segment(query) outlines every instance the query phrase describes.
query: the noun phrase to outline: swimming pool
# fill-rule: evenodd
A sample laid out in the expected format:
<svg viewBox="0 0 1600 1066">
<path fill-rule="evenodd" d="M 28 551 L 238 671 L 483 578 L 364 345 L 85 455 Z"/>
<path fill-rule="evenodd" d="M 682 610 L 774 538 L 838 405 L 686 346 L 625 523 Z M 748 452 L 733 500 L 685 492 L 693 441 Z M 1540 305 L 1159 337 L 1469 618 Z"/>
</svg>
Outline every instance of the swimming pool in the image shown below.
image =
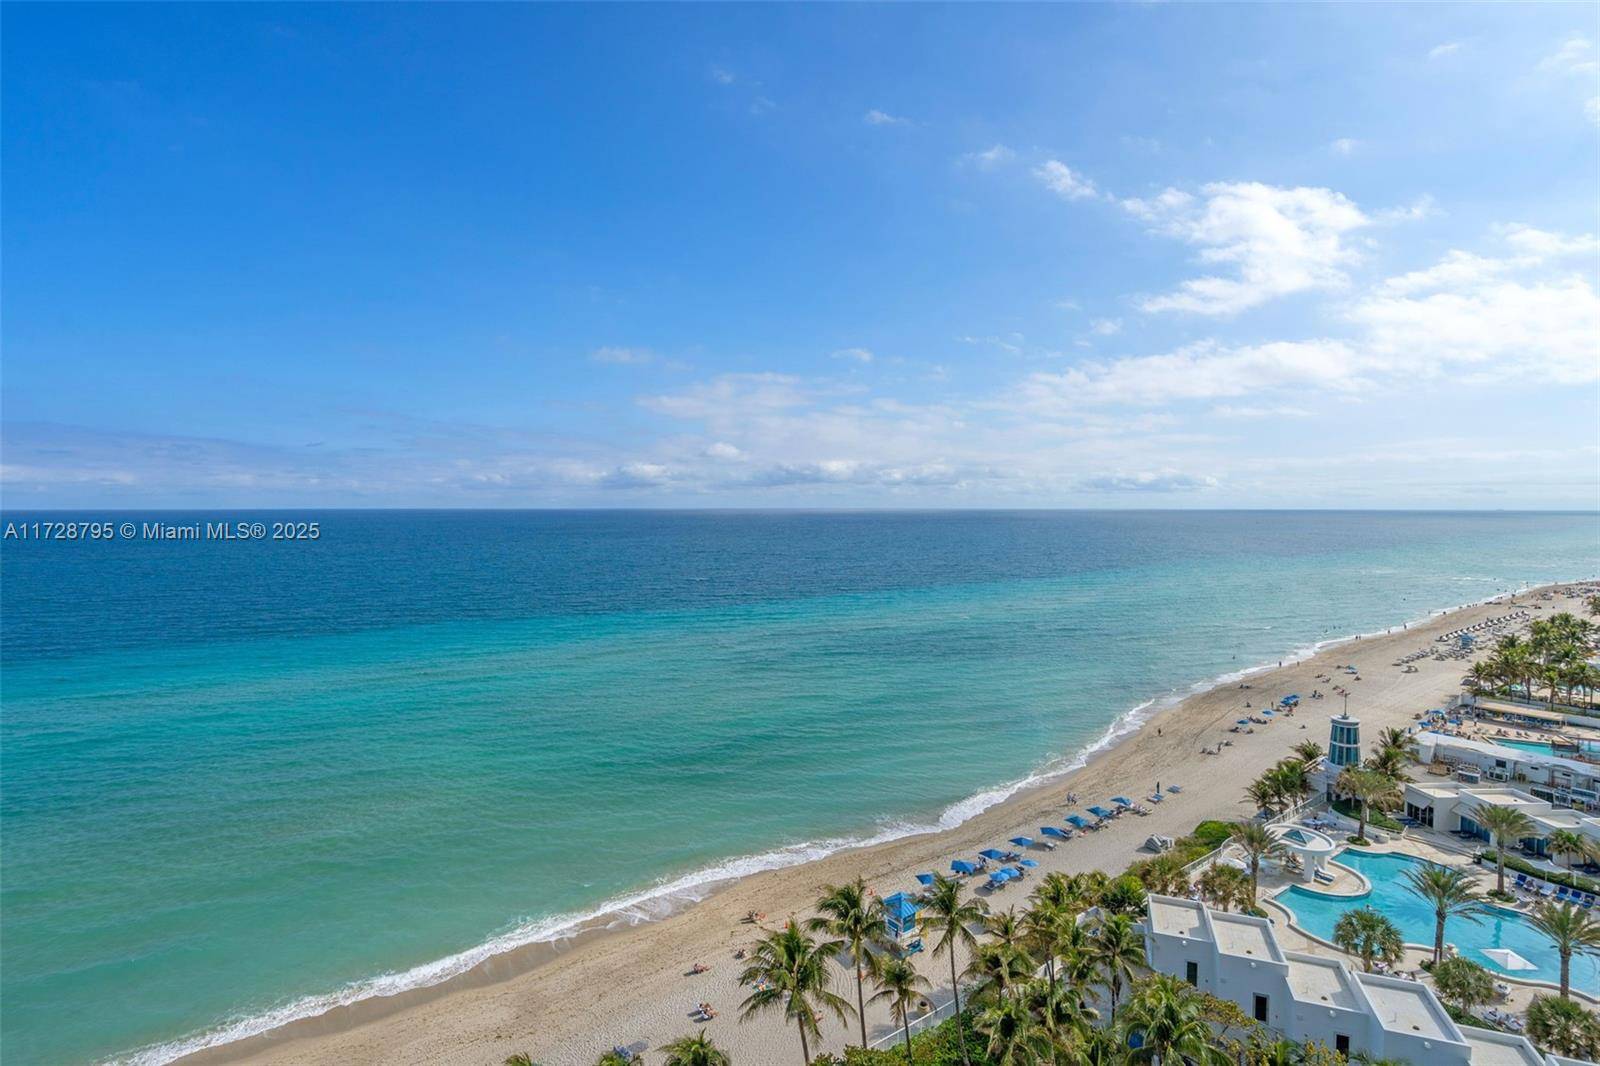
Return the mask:
<svg viewBox="0 0 1600 1066">
<path fill-rule="evenodd" d="M 1553 754 L 1554 748 L 1549 742 L 1506 739 L 1506 738 L 1491 737 L 1487 739 L 1491 742 L 1501 746 L 1519 749 L 1546 755 Z M 1579 745 L 1581 751 L 1591 754 L 1600 753 L 1600 742 L 1589 740 L 1580 740 Z"/>
<path fill-rule="evenodd" d="M 1374 854 L 1346 848 L 1334 861 L 1361 872 L 1373 884 L 1370 892 L 1360 896 L 1334 896 L 1295 884 L 1283 890 L 1274 899 L 1294 913 L 1297 926 L 1330 943 L 1334 926 L 1345 911 L 1369 905 L 1383 913 L 1398 927 L 1407 943 L 1432 947 L 1434 920 L 1433 909 L 1410 890 L 1403 875 L 1410 866 L 1423 864 L 1423 860 L 1392 854 Z M 1446 927 L 1446 942 L 1455 944 L 1460 954 L 1495 972 L 1520 979 L 1558 984 L 1560 960 L 1551 944 L 1519 913 L 1496 907 L 1476 923 L 1453 917 Z M 1600 995 L 1600 960 L 1576 955 L 1571 962 L 1571 986 L 1592 995 Z M 1483 953 L 1485 949 L 1508 948 L 1535 964 L 1535 970 L 1508 971 Z"/>
</svg>

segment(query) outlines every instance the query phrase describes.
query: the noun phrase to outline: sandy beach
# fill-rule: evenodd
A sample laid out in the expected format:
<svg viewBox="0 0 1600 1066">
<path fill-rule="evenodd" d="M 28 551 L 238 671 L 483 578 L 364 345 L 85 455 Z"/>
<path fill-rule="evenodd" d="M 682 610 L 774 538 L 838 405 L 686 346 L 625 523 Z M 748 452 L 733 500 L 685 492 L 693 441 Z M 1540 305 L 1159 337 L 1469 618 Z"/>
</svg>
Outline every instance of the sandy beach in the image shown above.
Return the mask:
<svg viewBox="0 0 1600 1066">
<path fill-rule="evenodd" d="M 1079 808 L 1122 793 L 1142 800 L 1161 782 L 1183 788 L 1146 817 L 1124 816 L 1104 830 L 1028 854 L 1040 864 L 1030 881 L 1049 871 L 1120 870 L 1137 857 L 1150 834 L 1183 835 L 1202 819 L 1241 819 L 1253 813 L 1242 787 L 1302 740 L 1328 744 L 1328 719 L 1344 706 L 1333 685 L 1349 688 L 1348 712 L 1361 719 L 1366 739 L 1456 695 L 1470 661 L 1421 659 L 1411 674 L 1391 664 L 1402 655 L 1433 646 L 1437 635 L 1508 612 L 1508 599 L 1433 616 L 1424 623 L 1330 646 L 1312 657 L 1255 673 L 1186 698 L 1151 717 L 1140 729 L 1072 773 L 1014 796 L 952 830 L 842 852 L 817 862 L 747 877 L 660 921 L 620 929 L 592 930 L 559 945 L 538 945 L 496 958 L 460 979 L 395 997 L 365 1001 L 243 1041 L 190 1056 L 183 1062 L 314 1063 L 497 1063 L 518 1051 L 550 1066 L 586 1066 L 609 1047 L 646 1042 L 651 1049 L 700 1028 L 690 1015 L 704 1001 L 719 1012 L 706 1028 L 737 1063 L 794 1062 L 801 1052 L 794 1031 L 775 1016 L 740 1022 L 737 952 L 760 934 L 743 916 L 754 910 L 772 927 L 791 915 L 806 917 L 824 885 L 862 877 L 880 894 L 915 888 L 917 871 L 947 871 L 950 860 L 1063 821 L 1069 791 L 1079 794 Z M 1249 735 L 1226 731 L 1242 713 L 1274 705 L 1283 694 L 1327 694 Z M 1514 597 L 1534 618 L 1580 607 L 1563 586 Z M 949 999 L 949 961 L 922 954 L 916 963 L 933 985 L 935 1004 Z M 1032 886 L 1027 881 L 985 898 L 993 908 L 1024 904 Z M 822 1050 L 840 1051 L 856 1030 L 827 1019 Z M 893 1032 L 887 1011 L 868 1008 L 868 1030 L 874 1039 Z M 853 999 L 853 981 L 841 968 L 837 990 Z M 1224 740 L 1234 741 L 1218 755 L 1200 754 Z M 1361 679 L 1337 673 L 1348 663 Z M 697 962 L 711 969 L 691 974 Z"/>
</svg>

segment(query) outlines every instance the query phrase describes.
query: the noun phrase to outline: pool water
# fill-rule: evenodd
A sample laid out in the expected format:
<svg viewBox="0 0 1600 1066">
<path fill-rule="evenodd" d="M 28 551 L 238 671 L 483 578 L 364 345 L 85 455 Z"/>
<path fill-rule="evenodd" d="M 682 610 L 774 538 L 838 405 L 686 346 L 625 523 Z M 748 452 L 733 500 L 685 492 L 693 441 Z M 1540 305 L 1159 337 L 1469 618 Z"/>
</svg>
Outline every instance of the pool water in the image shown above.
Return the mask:
<svg viewBox="0 0 1600 1066">
<path fill-rule="evenodd" d="M 1514 748 L 1547 755 L 1552 754 L 1554 750 L 1550 742 L 1506 739 L 1502 738 L 1488 738 L 1491 742 L 1501 746 Z M 1586 753 L 1593 754 L 1600 753 L 1600 742 L 1582 739 L 1579 743 L 1580 750 Z"/>
<path fill-rule="evenodd" d="M 1432 947 L 1434 920 L 1433 909 L 1407 887 L 1405 870 L 1424 861 L 1394 854 L 1374 854 L 1346 848 L 1334 861 L 1362 873 L 1373 887 L 1366 895 L 1335 896 L 1298 885 L 1289 886 L 1274 898 L 1294 913 L 1296 924 L 1318 938 L 1332 942 L 1334 925 L 1346 911 L 1370 905 L 1388 917 L 1400 930 L 1406 943 Z M 1558 984 L 1559 958 L 1550 942 L 1519 913 L 1494 907 L 1476 923 L 1458 917 L 1448 920 L 1445 942 L 1455 944 L 1460 954 L 1495 972 L 1520 979 Z M 1571 986 L 1590 994 L 1600 994 L 1600 960 L 1576 955 L 1571 962 Z M 1535 969 L 1509 972 L 1484 953 L 1484 949 L 1509 948 L 1535 965 Z"/>
</svg>

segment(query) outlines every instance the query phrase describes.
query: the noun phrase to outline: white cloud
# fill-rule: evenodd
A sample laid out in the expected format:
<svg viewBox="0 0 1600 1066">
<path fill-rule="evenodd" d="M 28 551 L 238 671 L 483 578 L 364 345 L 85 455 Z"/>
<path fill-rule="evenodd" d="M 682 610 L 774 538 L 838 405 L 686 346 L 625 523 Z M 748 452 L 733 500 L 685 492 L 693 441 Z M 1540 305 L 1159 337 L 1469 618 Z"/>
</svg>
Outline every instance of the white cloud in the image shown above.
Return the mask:
<svg viewBox="0 0 1600 1066">
<path fill-rule="evenodd" d="M 1122 493 L 1127 492 L 1187 492 L 1215 488 L 1219 485 L 1218 478 L 1210 476 L 1199 476 L 1168 469 L 1159 471 L 1147 471 L 1098 475 L 1080 479 L 1079 486 L 1089 491 Z"/>
<path fill-rule="evenodd" d="M 832 358 L 856 361 L 864 364 L 872 362 L 874 358 L 874 353 L 867 349 L 859 347 L 854 347 L 836 350 L 831 354 Z"/>
<path fill-rule="evenodd" d="M 1145 299 L 1140 306 L 1147 311 L 1180 311 L 1217 316 L 1232 315 L 1279 297 L 1308 290 L 1340 288 L 1348 282 L 1342 268 L 1358 259 L 1356 252 L 1344 243 L 1344 236 L 1372 221 L 1351 201 L 1331 189 L 1310 187 L 1283 188 L 1257 183 L 1212 183 L 1201 188 L 1203 200 L 1172 188 L 1154 198 L 1124 200 L 1122 207 L 1160 233 L 1196 245 L 1200 262 L 1234 267 L 1234 276 L 1208 275 L 1183 282 L 1175 292 Z"/>
<path fill-rule="evenodd" d="M 708 75 L 712 81 L 722 85 L 732 85 L 737 81 L 737 77 L 731 70 L 713 64 L 708 71 Z"/>
<path fill-rule="evenodd" d="M 1213 417 L 1235 420 L 1254 420 L 1300 418 L 1310 417 L 1311 412 L 1303 408 L 1289 405 L 1225 405 L 1214 406 L 1209 412 Z"/>
<path fill-rule="evenodd" d="M 1339 155 L 1346 156 L 1352 155 L 1360 145 L 1359 141 L 1347 137 L 1337 139 L 1331 142 L 1329 146 L 1330 150 Z"/>
<path fill-rule="evenodd" d="M 1090 321 L 1090 332 L 1098 336 L 1111 336 L 1120 332 L 1122 328 L 1122 323 L 1120 319 L 1107 319 L 1103 318 Z"/>
<path fill-rule="evenodd" d="M 627 347 L 605 346 L 596 349 L 590 353 L 590 359 L 598 363 L 620 365 L 642 365 L 654 362 L 655 356 L 649 349 Z"/>
<path fill-rule="evenodd" d="M 878 109 L 870 109 L 863 115 L 863 121 L 870 125 L 897 125 L 904 126 L 912 124 L 909 119 L 893 115 Z"/>
<path fill-rule="evenodd" d="M 1592 42 L 1580 34 L 1573 34 L 1567 38 L 1555 52 L 1540 62 L 1539 69 L 1559 74 L 1592 76 L 1600 72 L 1600 60 L 1596 56 Z"/>
<path fill-rule="evenodd" d="M 1600 240 L 1593 234 L 1571 235 L 1552 233 L 1521 224 L 1512 224 L 1496 228 L 1507 244 L 1523 255 L 1539 261 L 1577 256 L 1592 256 L 1600 253 Z"/>
<path fill-rule="evenodd" d="M 1458 52 L 1463 45 L 1459 42 L 1446 42 L 1438 45 L 1429 50 L 1428 55 L 1429 60 L 1437 60 Z"/>
<path fill-rule="evenodd" d="M 991 170 L 1010 162 L 1016 158 L 1016 152 L 1003 144 L 996 144 L 985 150 L 966 153 L 959 158 L 961 162 L 985 170 Z"/>
<path fill-rule="evenodd" d="M 1058 160 L 1050 159 L 1034 169 L 1033 174 L 1053 192 L 1067 200 L 1078 200 L 1093 197 L 1097 192 L 1094 183 Z"/>
<path fill-rule="evenodd" d="M 718 441 L 708 445 L 703 454 L 710 458 L 725 460 L 737 460 L 743 457 L 743 451 L 737 447 L 727 442 Z"/>
</svg>

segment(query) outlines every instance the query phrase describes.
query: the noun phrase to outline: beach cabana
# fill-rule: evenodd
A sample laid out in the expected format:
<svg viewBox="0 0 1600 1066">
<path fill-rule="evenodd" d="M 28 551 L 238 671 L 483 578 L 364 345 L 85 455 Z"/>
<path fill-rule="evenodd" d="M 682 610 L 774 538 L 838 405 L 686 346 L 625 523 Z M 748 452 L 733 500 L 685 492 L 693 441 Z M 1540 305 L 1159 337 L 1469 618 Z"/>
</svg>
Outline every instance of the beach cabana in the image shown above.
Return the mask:
<svg viewBox="0 0 1600 1066">
<path fill-rule="evenodd" d="M 907 933 L 915 933 L 916 928 L 915 918 L 920 907 L 914 898 L 903 892 L 898 892 L 883 899 L 884 920 L 890 936 L 898 941 Z"/>
<path fill-rule="evenodd" d="M 976 864 L 966 860 L 953 860 L 950 865 L 952 871 L 958 874 L 965 875 L 969 875 L 977 872 L 978 868 Z"/>
<path fill-rule="evenodd" d="M 930 873 L 917 873 L 916 880 L 924 886 L 930 886 L 934 884 L 936 880 L 936 874 Z"/>
<path fill-rule="evenodd" d="M 1063 840 L 1068 840 L 1072 839 L 1072 834 L 1070 831 L 1053 826 L 1045 826 L 1040 828 L 1040 833 L 1045 836 Z"/>
<path fill-rule="evenodd" d="M 1083 830 L 1087 830 L 1091 828 L 1090 823 L 1085 819 L 1079 815 L 1073 814 L 1066 817 L 1067 821 L 1078 829 Z"/>
<path fill-rule="evenodd" d="M 979 852 L 980 856 L 996 861 L 1002 861 L 1005 857 L 1005 853 L 995 848 L 988 848 Z"/>
<path fill-rule="evenodd" d="M 1009 842 L 1020 847 L 1029 847 L 1033 846 L 1035 842 L 1030 838 L 1026 836 L 1018 836 L 1010 838 Z"/>
</svg>

